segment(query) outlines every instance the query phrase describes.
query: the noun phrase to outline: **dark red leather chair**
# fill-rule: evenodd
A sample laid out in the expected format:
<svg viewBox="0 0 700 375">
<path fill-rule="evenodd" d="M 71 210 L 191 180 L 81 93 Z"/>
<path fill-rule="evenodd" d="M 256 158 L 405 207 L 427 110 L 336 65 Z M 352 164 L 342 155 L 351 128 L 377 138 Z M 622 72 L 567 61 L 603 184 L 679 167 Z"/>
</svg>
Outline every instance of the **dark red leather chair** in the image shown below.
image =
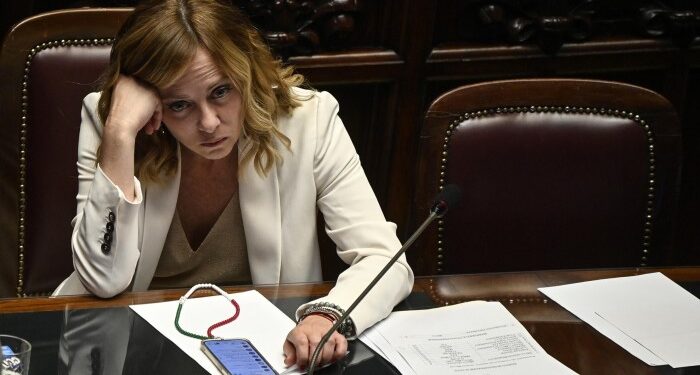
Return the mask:
<svg viewBox="0 0 700 375">
<path fill-rule="evenodd" d="M 0 116 L 2 120 L 0 128 L 0 213 L 0 296 L 48 294 L 72 271 L 70 241 L 70 222 L 75 213 L 75 197 L 77 193 L 77 145 L 80 122 L 81 99 L 88 93 L 96 89 L 99 76 L 107 63 L 111 39 L 131 9 L 74 9 L 43 14 L 28 19 L 15 26 L 6 37 L 0 53 Z"/>
<path fill-rule="evenodd" d="M 416 223 L 427 213 L 431 197 L 444 185 L 454 183 L 463 190 L 462 206 L 453 210 L 424 236 L 416 254 L 408 256 L 419 275 L 436 274 L 658 265 L 672 262 L 672 224 L 676 211 L 680 169 L 680 138 L 679 121 L 671 104 L 657 93 L 624 83 L 567 79 L 538 79 L 491 82 L 460 87 L 437 98 L 427 111 L 421 135 L 420 160 L 413 216 Z"/>
</svg>

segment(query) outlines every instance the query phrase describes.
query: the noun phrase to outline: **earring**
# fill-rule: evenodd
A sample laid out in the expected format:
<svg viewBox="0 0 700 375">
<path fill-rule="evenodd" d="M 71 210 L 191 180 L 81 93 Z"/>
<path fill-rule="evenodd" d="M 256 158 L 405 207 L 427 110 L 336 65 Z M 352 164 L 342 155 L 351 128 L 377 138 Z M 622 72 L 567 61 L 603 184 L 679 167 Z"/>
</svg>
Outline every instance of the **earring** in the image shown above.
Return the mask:
<svg viewBox="0 0 700 375">
<path fill-rule="evenodd" d="M 160 127 L 158 132 L 161 136 L 165 136 L 166 134 L 166 129 L 165 127 L 161 125 L 161 127 Z"/>
</svg>

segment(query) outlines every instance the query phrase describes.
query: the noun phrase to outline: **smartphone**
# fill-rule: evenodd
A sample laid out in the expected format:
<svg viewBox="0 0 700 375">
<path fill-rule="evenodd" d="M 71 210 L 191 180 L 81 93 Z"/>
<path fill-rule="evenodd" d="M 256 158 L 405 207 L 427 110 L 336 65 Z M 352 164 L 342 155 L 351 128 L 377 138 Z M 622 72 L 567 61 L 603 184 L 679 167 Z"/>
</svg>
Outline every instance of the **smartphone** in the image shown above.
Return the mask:
<svg viewBox="0 0 700 375">
<path fill-rule="evenodd" d="M 277 375 L 277 372 L 272 367 L 252 344 L 251 342 L 245 339 L 213 339 L 202 341 L 201 349 L 223 374 L 230 375 Z"/>
</svg>

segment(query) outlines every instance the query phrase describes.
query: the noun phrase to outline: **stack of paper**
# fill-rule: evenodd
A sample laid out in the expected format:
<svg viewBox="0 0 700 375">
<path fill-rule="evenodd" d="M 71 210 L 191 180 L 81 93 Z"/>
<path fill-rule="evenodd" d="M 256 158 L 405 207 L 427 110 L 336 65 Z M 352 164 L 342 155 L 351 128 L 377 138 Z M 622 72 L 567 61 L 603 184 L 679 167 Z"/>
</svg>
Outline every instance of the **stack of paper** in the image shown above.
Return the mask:
<svg viewBox="0 0 700 375">
<path fill-rule="evenodd" d="M 700 365 L 700 300 L 660 273 L 653 273 L 644 275 L 598 280 L 554 287 L 540 288 L 539 290 L 638 358 L 650 365 L 661 365 L 668 364 L 675 368 L 680 367 Z"/>
<path fill-rule="evenodd" d="M 498 302 L 477 301 L 427 310 L 394 312 L 387 318 L 362 334 L 360 339 L 394 365 L 403 374 L 455 374 L 460 373 L 500 375 L 513 374 L 576 374 L 546 353 L 519 322 Z"/>
<path fill-rule="evenodd" d="M 240 314 L 236 320 L 215 330 L 213 334 L 225 338 L 248 338 L 279 374 L 286 370 L 284 363 L 283 344 L 289 331 L 294 328 L 295 323 L 281 311 L 258 292 L 253 290 L 232 295 L 241 307 Z M 129 306 L 139 315 L 212 374 L 220 374 L 217 369 L 201 350 L 201 341 L 183 335 L 176 330 L 174 324 L 178 301 L 137 305 Z M 235 311 L 231 303 L 220 296 L 193 298 L 186 302 L 180 317 L 180 324 L 185 330 L 202 335 L 206 335 L 207 328 L 215 323 L 232 316 Z M 287 374 L 300 374 L 297 370 Z"/>
</svg>

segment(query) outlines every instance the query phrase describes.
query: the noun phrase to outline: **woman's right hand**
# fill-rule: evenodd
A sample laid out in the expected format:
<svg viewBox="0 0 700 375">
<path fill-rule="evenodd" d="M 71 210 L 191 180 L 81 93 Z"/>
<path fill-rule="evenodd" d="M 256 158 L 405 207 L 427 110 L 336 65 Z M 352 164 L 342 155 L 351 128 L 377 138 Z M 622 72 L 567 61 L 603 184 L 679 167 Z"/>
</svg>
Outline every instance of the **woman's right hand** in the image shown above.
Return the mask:
<svg viewBox="0 0 700 375">
<path fill-rule="evenodd" d="M 133 202 L 137 196 L 134 181 L 134 157 L 136 136 L 142 128 L 149 135 L 157 131 L 161 127 L 162 111 L 161 99 L 155 89 L 144 84 L 129 76 L 121 75 L 113 89 L 109 114 L 106 121 L 102 138 L 102 150 L 99 163 L 103 171 L 118 188 L 122 190 L 127 200 Z"/>
<path fill-rule="evenodd" d="M 162 104 L 159 96 L 155 89 L 144 84 L 129 76 L 121 75 L 113 89 L 109 114 L 106 122 L 105 127 L 111 131 L 115 131 L 121 136 L 130 136 L 135 138 L 138 132 L 142 129 L 150 135 L 156 132 L 161 127 L 162 113 Z"/>
</svg>

